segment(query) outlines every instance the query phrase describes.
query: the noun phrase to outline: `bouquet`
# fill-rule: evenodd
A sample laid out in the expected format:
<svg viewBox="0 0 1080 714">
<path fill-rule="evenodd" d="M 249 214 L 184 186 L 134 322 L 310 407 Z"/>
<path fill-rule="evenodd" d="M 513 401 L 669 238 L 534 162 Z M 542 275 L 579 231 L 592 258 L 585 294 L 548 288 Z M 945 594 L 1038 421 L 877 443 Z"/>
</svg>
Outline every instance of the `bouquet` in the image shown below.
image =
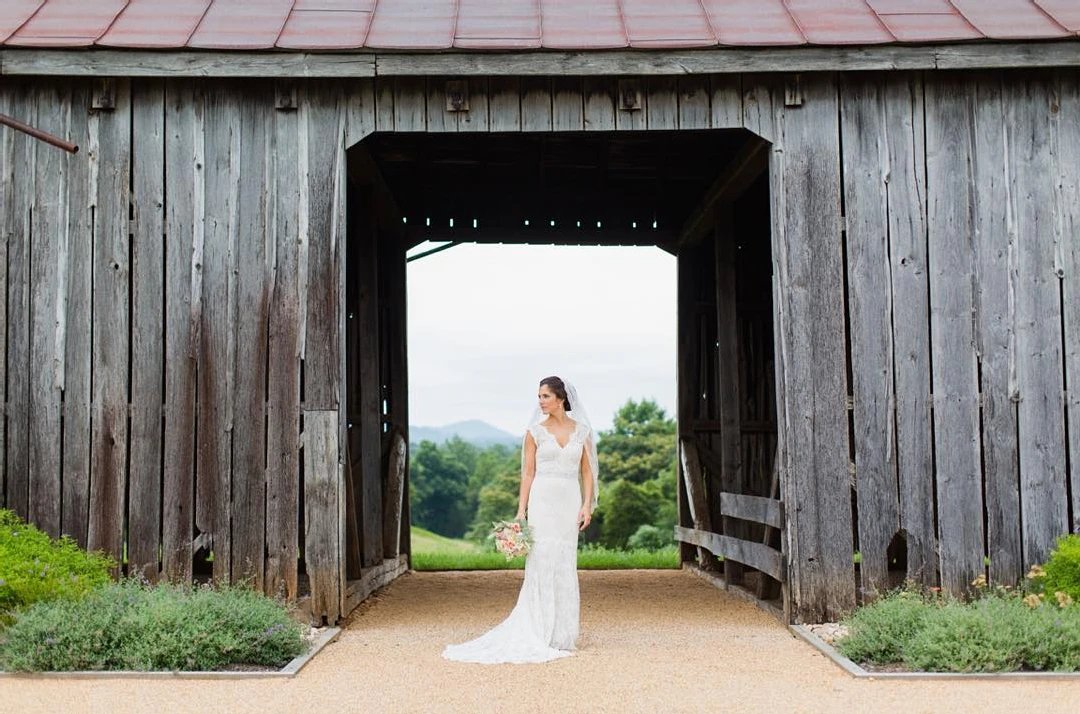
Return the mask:
<svg viewBox="0 0 1080 714">
<path fill-rule="evenodd" d="M 504 554 L 507 560 L 525 555 L 529 552 L 530 538 L 527 525 L 520 521 L 499 521 L 493 523 L 493 535 L 497 551 Z"/>
</svg>

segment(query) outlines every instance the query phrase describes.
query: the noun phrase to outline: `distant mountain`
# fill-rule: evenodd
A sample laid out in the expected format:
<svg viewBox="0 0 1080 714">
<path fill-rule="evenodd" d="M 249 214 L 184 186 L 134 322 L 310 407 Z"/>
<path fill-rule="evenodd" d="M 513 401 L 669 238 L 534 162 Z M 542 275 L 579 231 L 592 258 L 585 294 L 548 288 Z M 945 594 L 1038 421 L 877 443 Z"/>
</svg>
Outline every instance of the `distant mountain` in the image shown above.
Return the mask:
<svg viewBox="0 0 1080 714">
<path fill-rule="evenodd" d="M 510 446 L 517 446 L 520 442 L 520 437 L 497 428 L 481 420 L 468 420 L 440 427 L 416 426 L 410 426 L 410 441 L 415 444 L 427 440 L 440 444 L 451 439 L 456 436 L 477 446 L 485 447 L 497 444 L 504 444 Z"/>
</svg>

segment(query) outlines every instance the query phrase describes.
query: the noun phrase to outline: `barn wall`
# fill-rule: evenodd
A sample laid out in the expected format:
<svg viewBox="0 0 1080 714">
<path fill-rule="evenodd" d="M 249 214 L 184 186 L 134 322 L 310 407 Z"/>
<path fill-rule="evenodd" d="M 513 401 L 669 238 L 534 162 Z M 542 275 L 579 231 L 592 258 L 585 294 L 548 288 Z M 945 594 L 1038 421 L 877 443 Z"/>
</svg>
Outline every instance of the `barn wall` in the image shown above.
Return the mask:
<svg viewBox="0 0 1080 714">
<path fill-rule="evenodd" d="M 335 618 L 340 599 L 338 520 L 298 516 L 301 501 L 309 513 L 337 513 L 340 340 L 340 263 L 344 237 L 344 109 L 339 95 L 316 83 L 295 87 L 298 109 L 279 109 L 272 82 L 119 81 L 103 85 L 61 81 L 7 82 L 0 88 L 0 111 L 26 119 L 81 146 L 74 156 L 11 131 L 0 132 L 5 259 L 7 414 L 4 449 L 4 503 L 54 535 L 67 533 L 84 545 L 107 550 L 120 560 L 127 542 L 128 572 L 189 581 L 202 562 L 218 580 L 247 580 L 271 593 L 297 597 L 299 543 L 313 591 Z M 91 109 L 92 97 L 101 94 L 112 107 Z"/>
<path fill-rule="evenodd" d="M 10 131 L 0 132 L 3 185 L 3 298 L 6 428 L 0 438 L 5 503 L 49 530 L 119 554 L 126 539 L 132 570 L 187 580 L 198 555 L 213 550 L 215 576 L 253 579 L 270 592 L 296 595 L 299 552 L 324 593 L 343 590 L 341 519 L 321 523 L 315 513 L 342 513 L 341 302 L 345 149 L 373 131 L 564 131 L 747 128 L 774 143 L 770 161 L 781 495 L 787 505 L 790 591 L 801 619 L 830 618 L 891 581 L 885 552 L 897 531 L 906 533 L 906 576 L 960 590 L 985 568 L 999 582 L 1014 580 L 1080 518 L 1080 390 L 1064 388 L 1080 379 L 1080 226 L 1080 130 L 1069 120 L 1080 107 L 1080 76 L 1074 71 L 1017 74 L 927 73 L 690 76 L 638 78 L 471 78 L 452 89 L 444 78 L 321 81 L 117 80 L 103 98 L 113 107 L 90 110 L 104 90 L 97 82 L 50 79 L 0 85 L 0 110 L 80 143 L 84 150 L 74 157 Z M 468 111 L 448 111 L 448 89 L 467 90 Z"/>
</svg>

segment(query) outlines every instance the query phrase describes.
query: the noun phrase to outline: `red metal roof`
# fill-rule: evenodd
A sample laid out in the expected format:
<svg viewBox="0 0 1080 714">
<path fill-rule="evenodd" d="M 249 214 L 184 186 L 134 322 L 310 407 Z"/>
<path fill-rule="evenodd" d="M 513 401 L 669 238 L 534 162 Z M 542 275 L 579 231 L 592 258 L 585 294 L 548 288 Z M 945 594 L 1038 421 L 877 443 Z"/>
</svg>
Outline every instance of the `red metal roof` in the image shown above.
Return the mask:
<svg viewBox="0 0 1080 714">
<path fill-rule="evenodd" d="M 1069 38 L 1080 34 L 1080 0 L 112 0 L 0 0 L 0 44 L 11 47 L 89 47 L 174 49 L 291 50 L 443 50 L 453 48 L 476 50 L 541 49 L 580 50 L 622 48 L 700 48 L 718 46 L 848 45 Z"/>
</svg>

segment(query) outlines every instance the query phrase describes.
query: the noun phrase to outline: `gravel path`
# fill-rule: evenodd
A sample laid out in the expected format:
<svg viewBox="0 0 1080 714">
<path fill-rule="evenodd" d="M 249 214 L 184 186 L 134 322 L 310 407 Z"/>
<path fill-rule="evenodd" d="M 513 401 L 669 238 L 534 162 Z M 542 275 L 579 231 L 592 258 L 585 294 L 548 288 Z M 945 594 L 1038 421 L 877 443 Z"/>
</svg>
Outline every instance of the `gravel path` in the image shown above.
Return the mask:
<svg viewBox="0 0 1080 714">
<path fill-rule="evenodd" d="M 0 712 L 96 712 L 114 714 L 125 712 L 228 712 L 326 714 L 341 712 L 548 712 L 693 712 L 761 712 L 771 714 L 794 712 L 1018 712 L 1037 707 L 1040 712 L 1076 712 L 1080 707 L 1080 681 L 869 681 L 852 679 L 821 654 L 792 635 L 774 619 L 691 574 L 679 571 L 581 571 L 582 635 L 576 656 L 544 664 L 488 666 L 446 662 L 439 657 L 444 644 L 471 638 L 498 622 L 512 607 L 522 576 L 519 570 L 475 573 L 411 573 L 396 581 L 354 613 L 345 632 L 292 680 L 226 681 L 0 679 Z"/>
</svg>

